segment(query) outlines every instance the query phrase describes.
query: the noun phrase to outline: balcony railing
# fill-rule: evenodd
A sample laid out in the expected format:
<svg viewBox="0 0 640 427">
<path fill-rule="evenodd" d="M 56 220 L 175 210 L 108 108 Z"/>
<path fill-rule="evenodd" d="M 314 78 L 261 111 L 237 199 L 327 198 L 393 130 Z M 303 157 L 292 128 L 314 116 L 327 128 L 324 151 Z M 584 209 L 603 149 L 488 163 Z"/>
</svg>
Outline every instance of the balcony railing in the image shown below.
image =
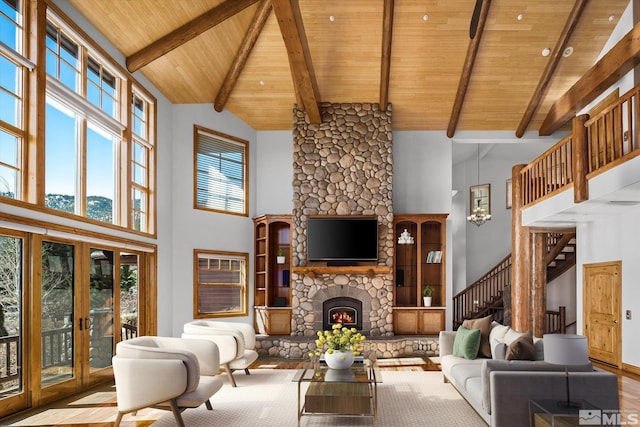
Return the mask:
<svg viewBox="0 0 640 427">
<path fill-rule="evenodd" d="M 15 335 L 10 336 L 0 337 L 0 384 L 2 384 L 19 379 L 20 373 L 18 367 L 18 363 L 20 351 L 19 344 L 19 337 Z"/>
<path fill-rule="evenodd" d="M 522 188 L 523 194 L 523 206 L 529 204 L 561 191 L 568 187 L 574 181 L 573 154 L 573 139 L 572 135 L 568 135 L 559 142 L 522 169 L 521 174 L 523 184 Z"/>
<path fill-rule="evenodd" d="M 574 183 L 582 183 L 596 175 L 612 168 L 640 154 L 637 133 L 639 119 L 640 93 L 639 84 L 593 117 L 585 121 L 582 126 L 574 127 L 575 133 L 584 131 L 584 135 L 570 134 L 560 141 L 521 170 L 522 190 L 522 207 L 526 206 L 551 196 L 571 187 Z M 583 145 L 575 143 L 578 136 L 580 141 L 585 141 Z"/>
<path fill-rule="evenodd" d="M 635 128 L 638 122 L 638 106 L 640 90 L 640 84 L 626 93 L 614 103 L 596 115 L 585 122 L 588 138 L 588 176 L 601 172 L 617 165 L 639 154 Z"/>
</svg>

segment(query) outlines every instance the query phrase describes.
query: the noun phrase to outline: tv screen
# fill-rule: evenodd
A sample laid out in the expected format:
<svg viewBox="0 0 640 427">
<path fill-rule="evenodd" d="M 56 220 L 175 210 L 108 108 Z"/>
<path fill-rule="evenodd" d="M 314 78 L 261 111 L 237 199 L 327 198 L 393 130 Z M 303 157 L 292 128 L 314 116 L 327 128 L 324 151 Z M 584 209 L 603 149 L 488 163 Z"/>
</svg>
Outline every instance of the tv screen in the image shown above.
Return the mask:
<svg viewBox="0 0 640 427">
<path fill-rule="evenodd" d="M 374 261 L 378 259 L 378 225 L 377 218 L 371 217 L 309 217 L 307 223 L 307 256 L 309 261 Z"/>
</svg>

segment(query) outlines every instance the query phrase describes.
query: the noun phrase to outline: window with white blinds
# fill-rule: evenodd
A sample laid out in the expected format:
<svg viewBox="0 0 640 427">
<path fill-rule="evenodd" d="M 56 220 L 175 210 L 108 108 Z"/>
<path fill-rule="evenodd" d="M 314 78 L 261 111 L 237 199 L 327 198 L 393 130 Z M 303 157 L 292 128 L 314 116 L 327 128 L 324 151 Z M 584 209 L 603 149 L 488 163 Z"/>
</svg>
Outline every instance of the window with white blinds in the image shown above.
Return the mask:
<svg viewBox="0 0 640 427">
<path fill-rule="evenodd" d="M 247 199 L 248 142 L 231 136 L 195 126 L 195 208 L 222 212 L 246 216 L 248 211 Z"/>
</svg>

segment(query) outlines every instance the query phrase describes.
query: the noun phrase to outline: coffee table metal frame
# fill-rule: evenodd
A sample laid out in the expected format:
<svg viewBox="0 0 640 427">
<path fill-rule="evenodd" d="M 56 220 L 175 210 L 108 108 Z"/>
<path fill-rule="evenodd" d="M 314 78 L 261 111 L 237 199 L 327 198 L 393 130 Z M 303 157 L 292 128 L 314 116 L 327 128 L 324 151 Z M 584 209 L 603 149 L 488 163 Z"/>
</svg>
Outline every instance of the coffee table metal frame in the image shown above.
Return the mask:
<svg viewBox="0 0 640 427">
<path fill-rule="evenodd" d="M 323 363 L 306 363 L 302 369 L 298 370 L 292 381 L 297 382 L 298 390 L 298 402 L 297 409 L 299 426 L 303 416 L 333 416 L 338 415 L 352 417 L 371 417 L 377 421 L 378 409 L 377 383 L 382 383 L 380 372 L 375 361 L 366 359 L 361 363 L 355 363 L 351 368 L 344 370 L 332 370 Z M 324 385 L 321 387 L 330 387 L 336 398 L 348 401 L 351 396 L 347 393 L 349 388 L 341 385 L 346 384 L 359 384 L 368 389 L 368 395 L 370 411 L 365 413 L 351 414 L 339 412 L 307 412 L 307 393 L 314 383 Z M 309 385 L 305 390 L 303 401 L 303 383 Z M 329 386 L 336 383 L 336 387 Z"/>
</svg>

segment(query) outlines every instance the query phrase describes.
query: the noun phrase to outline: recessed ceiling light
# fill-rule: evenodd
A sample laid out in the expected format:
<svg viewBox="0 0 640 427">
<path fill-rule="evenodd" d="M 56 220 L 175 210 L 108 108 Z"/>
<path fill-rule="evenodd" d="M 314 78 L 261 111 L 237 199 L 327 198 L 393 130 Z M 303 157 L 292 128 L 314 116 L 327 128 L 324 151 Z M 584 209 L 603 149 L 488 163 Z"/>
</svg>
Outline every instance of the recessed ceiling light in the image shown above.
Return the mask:
<svg viewBox="0 0 640 427">
<path fill-rule="evenodd" d="M 264 86 L 265 84 L 264 80 L 260 80 L 259 83 L 261 86 Z"/>
<path fill-rule="evenodd" d="M 522 14 L 518 14 L 517 16 L 517 20 L 520 21 L 523 19 L 524 15 Z"/>
<path fill-rule="evenodd" d="M 335 21 L 335 16 L 331 15 L 330 17 L 329 15 L 329 19 L 332 23 L 333 22 Z"/>
<path fill-rule="evenodd" d="M 570 46 L 566 48 L 563 53 L 563 57 L 569 57 L 573 52 L 573 47 Z"/>
<path fill-rule="evenodd" d="M 541 53 L 544 57 L 548 56 L 551 52 L 552 51 L 548 48 L 544 48 Z"/>
<path fill-rule="evenodd" d="M 615 16 L 614 15 L 610 15 L 608 18 L 609 22 L 612 22 L 615 18 Z"/>
<path fill-rule="evenodd" d="M 429 17 L 426 13 L 425 15 L 423 15 L 422 19 L 424 20 L 422 21 L 426 21 L 430 18 Z"/>
</svg>

